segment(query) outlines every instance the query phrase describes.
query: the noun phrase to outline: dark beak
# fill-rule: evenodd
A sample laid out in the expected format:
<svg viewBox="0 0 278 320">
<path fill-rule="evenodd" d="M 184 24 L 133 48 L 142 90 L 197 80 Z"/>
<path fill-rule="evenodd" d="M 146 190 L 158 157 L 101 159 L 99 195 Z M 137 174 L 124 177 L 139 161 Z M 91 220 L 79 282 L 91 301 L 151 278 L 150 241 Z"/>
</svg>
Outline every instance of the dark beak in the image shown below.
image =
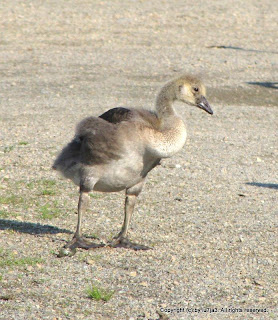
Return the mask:
<svg viewBox="0 0 278 320">
<path fill-rule="evenodd" d="M 204 96 L 201 96 L 201 97 L 198 103 L 197 102 L 197 107 L 198 107 L 204 110 L 210 114 L 211 114 L 212 116 L 213 112 L 208 102 Z"/>
</svg>

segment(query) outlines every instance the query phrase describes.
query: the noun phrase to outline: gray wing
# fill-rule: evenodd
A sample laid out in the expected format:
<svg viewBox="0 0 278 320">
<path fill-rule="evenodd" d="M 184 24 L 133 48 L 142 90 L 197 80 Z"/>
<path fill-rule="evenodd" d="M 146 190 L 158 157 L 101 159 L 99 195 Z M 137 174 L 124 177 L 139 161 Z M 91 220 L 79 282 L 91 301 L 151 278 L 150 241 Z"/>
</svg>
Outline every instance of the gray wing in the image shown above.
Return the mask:
<svg viewBox="0 0 278 320">
<path fill-rule="evenodd" d="M 89 164 L 89 165 L 96 164 L 103 164 L 108 162 L 112 160 L 116 160 L 121 158 L 122 150 L 122 146 L 119 140 L 119 137 L 117 133 L 118 127 L 114 124 L 108 122 L 100 118 L 90 117 L 80 122 L 77 128 L 76 136 L 80 139 L 81 147 L 80 151 L 81 159 L 82 163 Z"/>
<path fill-rule="evenodd" d="M 95 117 L 90 117 L 85 119 L 78 124 L 75 138 L 67 145 L 66 145 L 58 156 L 53 165 L 53 169 L 59 170 L 64 174 L 77 164 L 94 165 L 107 163 L 112 160 L 116 160 L 121 158 L 123 153 L 123 147 L 118 134 L 117 135 L 118 126 L 121 122 L 128 121 L 143 121 L 148 126 L 154 128 L 158 128 L 160 124 L 157 115 L 153 112 L 145 110 L 138 110 L 119 107 L 107 111 L 97 118 Z M 132 130 L 132 126 L 129 128 Z"/>
<path fill-rule="evenodd" d="M 83 120 L 78 124 L 75 137 L 69 144 L 64 147 L 53 164 L 53 169 L 60 171 L 65 175 L 73 169 L 77 164 L 90 165 L 105 164 L 112 160 L 116 160 L 121 158 L 122 151 L 122 147 L 117 137 L 117 126 L 102 119 L 94 117 L 90 117 Z"/>
</svg>

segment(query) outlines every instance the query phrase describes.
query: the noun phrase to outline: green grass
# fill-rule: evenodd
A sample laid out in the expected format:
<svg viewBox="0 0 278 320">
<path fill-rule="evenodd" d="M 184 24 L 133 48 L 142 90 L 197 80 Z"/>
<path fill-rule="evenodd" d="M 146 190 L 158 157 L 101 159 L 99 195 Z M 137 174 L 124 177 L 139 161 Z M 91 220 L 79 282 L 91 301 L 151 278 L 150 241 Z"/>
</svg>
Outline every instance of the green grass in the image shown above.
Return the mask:
<svg viewBox="0 0 278 320">
<path fill-rule="evenodd" d="M 26 184 L 27 188 L 29 189 L 33 189 L 37 187 L 37 188 L 41 187 L 42 188 L 51 188 L 55 186 L 56 186 L 57 182 L 55 180 L 47 179 L 42 179 L 38 180 L 33 180 Z"/>
<path fill-rule="evenodd" d="M 51 255 L 57 256 L 57 252 L 53 249 L 52 249 L 49 251 Z"/>
<path fill-rule="evenodd" d="M 38 195 L 49 196 L 53 196 L 57 194 L 57 190 L 58 190 L 57 186 L 57 182 L 55 180 L 45 179 L 40 179 L 42 180 L 38 180 L 32 181 L 26 184 L 26 185 L 29 190 L 38 189 Z"/>
<path fill-rule="evenodd" d="M 56 196 L 60 194 L 60 184 L 53 179 L 35 179 L 27 181 L 22 180 L 16 181 L 7 181 L 6 187 L 4 190 L 0 189 L 0 219 L 4 219 L 13 216 L 17 216 L 30 209 L 36 211 L 40 219 L 50 220 L 66 213 L 67 202 L 62 204 L 57 200 Z"/>
<path fill-rule="evenodd" d="M 8 146 L 4 147 L 4 153 L 8 153 L 12 151 L 15 147 L 13 144 L 12 146 Z"/>
<path fill-rule="evenodd" d="M 56 195 L 56 191 L 48 189 L 44 189 L 41 191 L 41 195 L 47 195 L 51 196 Z"/>
<path fill-rule="evenodd" d="M 18 257 L 16 256 L 12 253 L 5 251 L 4 250 L 0 248 L 0 267 L 10 267 L 15 266 L 19 267 L 26 266 L 33 266 L 39 263 L 45 262 L 43 260 L 43 259 L 36 257 Z"/>
<path fill-rule="evenodd" d="M 62 214 L 62 211 L 58 208 L 56 207 L 57 203 L 55 201 L 54 205 L 55 205 L 54 207 L 49 204 L 44 204 L 46 205 L 41 206 L 39 210 L 41 214 L 40 216 L 41 218 L 46 220 L 50 220 L 56 217 L 57 217 Z"/>
<path fill-rule="evenodd" d="M 0 219 L 4 219 L 10 217 L 14 217 L 17 215 L 14 213 L 12 213 L 5 210 L 0 210 Z"/>
<path fill-rule="evenodd" d="M 89 196 L 94 199 L 100 199 L 104 197 L 104 195 L 99 193 L 90 193 Z"/>
<path fill-rule="evenodd" d="M 56 186 L 57 182 L 54 180 L 47 179 L 44 179 L 40 180 L 40 182 L 42 185 L 43 186 L 47 188 L 47 187 L 51 187 Z"/>
<path fill-rule="evenodd" d="M 14 205 L 19 204 L 24 202 L 24 199 L 21 197 L 15 195 L 12 195 L 8 196 L 0 196 L 0 204 L 12 204 Z"/>
<path fill-rule="evenodd" d="M 26 184 L 26 186 L 27 188 L 31 190 L 35 188 L 36 184 L 34 181 L 32 181 Z"/>
<path fill-rule="evenodd" d="M 90 258 L 94 259 L 93 260 L 97 262 L 102 260 L 103 256 L 104 255 L 98 254 L 96 254 Z"/>
<path fill-rule="evenodd" d="M 107 289 L 105 289 L 96 284 L 92 284 L 86 291 L 87 294 L 90 299 L 98 301 L 102 301 L 100 300 L 107 302 L 111 299 L 114 293 L 115 292 Z"/>
<path fill-rule="evenodd" d="M 17 180 L 19 181 L 9 180 L 5 185 L 5 189 L 0 189 L 0 219 L 6 219 L 10 217 L 17 217 L 27 210 L 31 210 L 36 212 L 39 219 L 48 220 L 64 215 L 66 215 L 69 210 L 66 209 L 68 204 L 65 200 L 64 204 L 58 201 L 57 197 L 61 192 L 61 184 L 53 179 L 35 179 L 27 181 L 25 180 Z"/>
<path fill-rule="evenodd" d="M 5 152 L 3 153 L 8 153 L 12 151 L 15 147 L 16 145 L 11 145 L 9 146 L 5 146 L 3 151 Z M 25 141 L 21 141 L 17 143 L 19 144 L 17 145 L 23 146 L 28 145 L 29 143 Z"/>
</svg>

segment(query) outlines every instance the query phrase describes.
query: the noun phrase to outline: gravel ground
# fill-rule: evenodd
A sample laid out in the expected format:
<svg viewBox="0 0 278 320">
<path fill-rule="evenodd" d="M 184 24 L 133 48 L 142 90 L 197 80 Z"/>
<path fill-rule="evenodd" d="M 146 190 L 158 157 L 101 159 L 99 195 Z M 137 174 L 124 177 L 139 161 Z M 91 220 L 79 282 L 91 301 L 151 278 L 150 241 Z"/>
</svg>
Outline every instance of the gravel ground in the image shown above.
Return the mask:
<svg viewBox="0 0 278 320">
<path fill-rule="evenodd" d="M 3 0 L 0 4 L 1 11 L 0 60 L 1 65 L 0 96 L 1 120 L 0 173 L 0 319 L 93 319 L 97 320 L 178 319 L 277 319 L 277 188 L 277 120 L 278 76 L 277 67 L 278 47 L 277 15 L 278 3 L 272 0 L 222 1 L 109 1 L 14 1 Z M 72 236 L 76 223 L 77 189 L 68 181 L 62 179 L 49 169 L 59 150 L 72 137 L 75 123 L 87 115 L 97 115 L 114 106 L 152 107 L 157 91 L 164 82 L 185 71 L 201 75 L 208 88 L 208 97 L 216 115 L 212 117 L 198 109 L 177 104 L 177 109 L 187 122 L 188 140 L 185 148 L 172 159 L 165 160 L 150 173 L 148 182 L 138 201 L 130 232 L 132 240 L 154 247 L 149 252 L 102 248 L 90 251 L 79 250 L 74 257 L 60 259 L 55 255 Z M 93 193 L 90 206 L 84 217 L 84 233 L 103 242 L 111 239 L 120 229 L 123 218 L 124 193 L 103 194 Z M 89 299 L 86 289 L 93 284 L 115 292 L 108 302 Z"/>
</svg>

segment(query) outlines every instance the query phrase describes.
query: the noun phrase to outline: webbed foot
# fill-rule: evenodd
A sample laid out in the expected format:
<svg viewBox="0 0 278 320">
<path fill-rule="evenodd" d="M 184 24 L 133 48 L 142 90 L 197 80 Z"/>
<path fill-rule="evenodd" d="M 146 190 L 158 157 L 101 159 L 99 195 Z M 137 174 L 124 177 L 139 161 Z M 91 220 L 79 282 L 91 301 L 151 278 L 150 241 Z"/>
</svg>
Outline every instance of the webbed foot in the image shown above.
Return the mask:
<svg viewBox="0 0 278 320">
<path fill-rule="evenodd" d="M 123 248 L 137 250 L 147 250 L 152 249 L 152 248 L 132 242 L 128 239 L 124 237 L 120 237 L 112 240 L 108 245 L 109 247 L 118 248 Z"/>
<path fill-rule="evenodd" d="M 79 248 L 88 250 L 90 249 L 103 247 L 106 246 L 102 243 L 99 244 L 87 241 L 87 240 L 82 237 L 78 237 L 74 236 L 72 240 L 63 247 L 61 248 L 59 252 L 58 257 L 63 257 L 67 256 L 71 257 L 72 256 L 76 253 L 76 249 Z"/>
</svg>

